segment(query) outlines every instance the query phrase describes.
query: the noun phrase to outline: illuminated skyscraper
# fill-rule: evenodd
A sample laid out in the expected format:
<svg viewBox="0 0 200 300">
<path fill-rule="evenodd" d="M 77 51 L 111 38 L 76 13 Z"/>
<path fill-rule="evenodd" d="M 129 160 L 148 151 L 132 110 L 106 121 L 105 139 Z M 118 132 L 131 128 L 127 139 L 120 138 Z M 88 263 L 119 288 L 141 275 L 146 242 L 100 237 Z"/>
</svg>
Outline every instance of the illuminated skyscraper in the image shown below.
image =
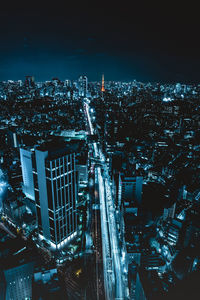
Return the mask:
<svg viewBox="0 0 200 300">
<path fill-rule="evenodd" d="M 22 172 L 23 182 L 23 188 L 22 186 L 23 191 L 27 198 L 32 199 L 30 200 L 35 200 L 34 184 L 33 179 L 33 164 L 32 166 L 33 160 L 33 152 L 29 150 L 25 149 L 20 149 L 20 156 Z"/>
<path fill-rule="evenodd" d="M 52 143 L 45 143 L 35 149 L 34 153 L 31 155 L 32 159 L 32 170 L 30 161 L 22 162 L 22 173 L 27 174 L 31 179 L 31 170 L 32 172 L 34 185 L 34 191 L 37 219 L 39 235 L 49 241 L 54 248 L 59 248 L 66 242 L 75 236 L 77 231 L 77 215 L 76 211 L 77 195 L 77 183 L 75 161 L 75 153 L 70 148 L 70 144 L 67 148 L 65 144 L 59 145 Z M 26 184 L 27 180 L 23 183 Z"/>
<path fill-rule="evenodd" d="M 79 96 L 84 97 L 88 96 L 87 95 L 88 89 L 88 80 L 86 76 L 81 75 L 79 78 Z"/>
</svg>

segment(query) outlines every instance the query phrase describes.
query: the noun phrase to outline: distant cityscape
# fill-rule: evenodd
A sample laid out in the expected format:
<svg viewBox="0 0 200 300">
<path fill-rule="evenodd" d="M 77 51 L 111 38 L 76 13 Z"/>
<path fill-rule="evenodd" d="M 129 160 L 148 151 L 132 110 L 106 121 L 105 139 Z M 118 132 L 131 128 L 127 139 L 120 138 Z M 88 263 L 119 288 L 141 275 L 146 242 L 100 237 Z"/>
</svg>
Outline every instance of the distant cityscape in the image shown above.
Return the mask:
<svg viewBox="0 0 200 300">
<path fill-rule="evenodd" d="M 0 300 L 62 299 L 71 300 L 152 300 L 197 299 L 200 292 L 200 104 L 200 84 L 183 84 L 144 83 L 134 80 L 129 82 L 107 81 L 106 74 L 100 74 L 98 82 L 91 82 L 84 73 L 76 80 L 53 78 L 49 81 L 39 82 L 32 76 L 27 76 L 22 80 L 15 81 L 11 80 L 0 82 L 0 263 Z"/>
</svg>

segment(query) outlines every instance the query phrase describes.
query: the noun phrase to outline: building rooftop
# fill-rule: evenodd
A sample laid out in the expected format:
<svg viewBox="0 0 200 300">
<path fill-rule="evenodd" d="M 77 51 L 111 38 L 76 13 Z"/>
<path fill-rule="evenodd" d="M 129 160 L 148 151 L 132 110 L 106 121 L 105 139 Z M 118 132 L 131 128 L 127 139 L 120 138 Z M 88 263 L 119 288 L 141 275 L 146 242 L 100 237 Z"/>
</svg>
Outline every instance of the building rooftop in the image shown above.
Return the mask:
<svg viewBox="0 0 200 300">
<path fill-rule="evenodd" d="M 1 258 L 0 263 L 1 269 L 8 269 L 12 268 L 25 264 L 34 260 L 37 258 L 37 253 L 33 250 L 29 250 L 26 245 L 26 243 L 22 240 L 18 238 L 14 239 L 11 239 L 1 245 L 1 250 L 0 248 L 1 253 L 5 253 L 3 257 Z M 8 251 L 4 250 L 8 249 Z"/>
<path fill-rule="evenodd" d="M 77 141 L 71 141 L 66 142 L 65 139 L 58 137 L 53 137 L 40 145 L 35 147 L 35 149 L 40 151 L 44 152 L 48 151 L 48 155 L 47 160 L 55 159 L 65 155 L 74 153 L 78 151 L 80 146 L 79 142 Z"/>
</svg>

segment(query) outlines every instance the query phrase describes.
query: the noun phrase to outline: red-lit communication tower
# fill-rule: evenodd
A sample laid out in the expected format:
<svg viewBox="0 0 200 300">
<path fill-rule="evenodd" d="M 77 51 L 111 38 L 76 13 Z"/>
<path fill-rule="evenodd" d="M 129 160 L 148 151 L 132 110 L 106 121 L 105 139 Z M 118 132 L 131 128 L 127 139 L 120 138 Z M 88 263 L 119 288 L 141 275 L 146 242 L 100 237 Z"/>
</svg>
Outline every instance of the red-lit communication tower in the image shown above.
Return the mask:
<svg viewBox="0 0 200 300">
<path fill-rule="evenodd" d="M 101 92 L 105 92 L 104 83 L 104 73 L 102 76 L 102 83 Z"/>
</svg>

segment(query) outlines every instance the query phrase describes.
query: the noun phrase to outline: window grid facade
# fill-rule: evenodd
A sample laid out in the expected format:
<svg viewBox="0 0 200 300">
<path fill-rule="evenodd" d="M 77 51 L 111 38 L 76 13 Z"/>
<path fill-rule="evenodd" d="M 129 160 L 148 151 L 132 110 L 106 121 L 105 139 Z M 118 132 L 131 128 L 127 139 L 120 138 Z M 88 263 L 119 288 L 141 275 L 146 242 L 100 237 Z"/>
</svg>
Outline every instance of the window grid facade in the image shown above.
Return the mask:
<svg viewBox="0 0 200 300">
<path fill-rule="evenodd" d="M 55 244 L 58 245 L 71 235 L 76 232 L 77 228 L 77 215 L 76 210 L 77 194 L 76 177 L 75 158 L 75 154 L 73 153 L 55 159 L 51 159 L 47 158 L 45 161 L 46 187 L 47 191 L 49 226 L 50 228 L 50 241 Z M 42 224 L 41 215 L 41 210 L 39 193 L 36 187 L 35 191 L 36 208 L 38 224 L 39 233 L 43 236 Z M 34 183 L 35 187 L 39 186 L 38 185 L 37 180 L 37 176 L 34 176 Z"/>
</svg>

